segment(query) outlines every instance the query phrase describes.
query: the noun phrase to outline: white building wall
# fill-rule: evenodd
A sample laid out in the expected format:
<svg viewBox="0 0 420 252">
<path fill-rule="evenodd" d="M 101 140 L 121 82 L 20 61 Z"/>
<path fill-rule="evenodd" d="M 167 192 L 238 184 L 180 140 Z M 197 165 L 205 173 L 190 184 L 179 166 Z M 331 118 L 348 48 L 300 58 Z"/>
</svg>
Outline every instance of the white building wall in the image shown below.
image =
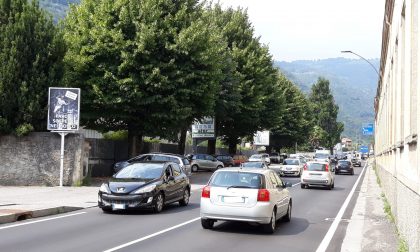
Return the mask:
<svg viewBox="0 0 420 252">
<path fill-rule="evenodd" d="M 381 62 L 381 80 L 378 87 L 379 98 L 376 109 L 375 132 L 375 148 L 376 162 L 384 191 L 391 205 L 399 231 L 407 241 L 411 251 L 420 251 L 420 169 L 419 164 L 420 152 L 417 146 L 418 133 L 420 132 L 420 96 L 419 61 L 420 56 L 418 31 L 419 25 L 419 5 L 418 0 L 387 0 L 387 6 L 392 6 L 392 16 L 390 10 L 386 8 L 384 20 L 384 31 L 389 31 L 389 36 L 382 39 L 388 42 L 383 44 Z"/>
</svg>

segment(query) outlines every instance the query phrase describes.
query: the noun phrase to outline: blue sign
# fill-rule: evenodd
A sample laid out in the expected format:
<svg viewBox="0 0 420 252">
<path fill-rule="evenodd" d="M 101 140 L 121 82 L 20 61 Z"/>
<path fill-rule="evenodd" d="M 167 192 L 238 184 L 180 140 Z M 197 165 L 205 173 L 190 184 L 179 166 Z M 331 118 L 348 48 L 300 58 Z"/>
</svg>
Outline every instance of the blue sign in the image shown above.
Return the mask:
<svg viewBox="0 0 420 252">
<path fill-rule="evenodd" d="M 374 130 L 374 126 L 373 123 L 371 123 L 363 125 L 362 129 L 363 135 L 373 135 Z"/>
<path fill-rule="evenodd" d="M 369 150 L 368 146 L 361 146 L 360 148 L 360 152 L 363 153 L 368 153 L 369 151 Z"/>
</svg>

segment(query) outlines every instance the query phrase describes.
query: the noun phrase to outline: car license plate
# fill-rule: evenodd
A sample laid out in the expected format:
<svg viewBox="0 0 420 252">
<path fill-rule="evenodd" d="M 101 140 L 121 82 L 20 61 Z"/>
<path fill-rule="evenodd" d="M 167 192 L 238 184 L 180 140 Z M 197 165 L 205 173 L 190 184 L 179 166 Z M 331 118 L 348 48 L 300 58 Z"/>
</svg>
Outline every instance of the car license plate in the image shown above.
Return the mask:
<svg viewBox="0 0 420 252">
<path fill-rule="evenodd" d="M 113 211 L 114 210 L 121 210 L 125 209 L 125 204 L 112 204 Z"/>
<path fill-rule="evenodd" d="M 244 198 L 242 197 L 231 197 L 227 196 L 229 197 L 224 196 L 223 198 L 222 196 L 222 201 L 225 203 L 244 203 Z"/>
</svg>

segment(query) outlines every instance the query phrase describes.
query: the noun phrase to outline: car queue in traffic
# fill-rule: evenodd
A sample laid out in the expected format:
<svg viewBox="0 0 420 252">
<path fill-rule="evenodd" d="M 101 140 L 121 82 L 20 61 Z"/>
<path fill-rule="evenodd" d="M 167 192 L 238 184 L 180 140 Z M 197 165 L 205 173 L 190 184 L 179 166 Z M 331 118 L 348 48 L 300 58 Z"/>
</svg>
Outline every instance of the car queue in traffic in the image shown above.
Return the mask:
<svg viewBox="0 0 420 252">
<path fill-rule="evenodd" d="M 348 159 L 329 155 L 323 150 L 312 155 L 294 154 L 254 154 L 249 158 L 242 154 L 233 156 L 225 155 L 191 154 L 185 156 L 167 153 L 153 153 L 143 154 L 122 162 L 117 162 L 114 166 L 115 173 L 109 181 L 101 185 L 98 194 L 98 205 L 105 213 L 118 212 L 136 209 L 147 209 L 159 214 L 167 204 L 177 203 L 182 207 L 188 205 L 191 194 L 191 176 L 201 171 L 212 172 L 210 178 L 201 191 L 200 213 L 202 228 L 211 230 L 217 221 L 238 221 L 259 224 L 266 233 L 274 233 L 278 220 L 291 221 L 292 215 L 293 200 L 289 188 L 293 185 L 283 178 L 291 176 L 298 178 L 302 189 L 323 187 L 332 190 L 335 186 L 335 176 L 339 174 L 347 174 L 354 175 L 354 165 L 361 165 L 360 160 L 355 157 Z"/>
</svg>

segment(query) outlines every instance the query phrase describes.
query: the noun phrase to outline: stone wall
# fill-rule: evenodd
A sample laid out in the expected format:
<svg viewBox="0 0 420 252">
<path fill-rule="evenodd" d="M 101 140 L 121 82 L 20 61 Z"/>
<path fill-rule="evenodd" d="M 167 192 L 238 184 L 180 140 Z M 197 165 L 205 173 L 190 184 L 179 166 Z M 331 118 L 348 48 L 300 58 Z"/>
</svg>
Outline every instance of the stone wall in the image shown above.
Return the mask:
<svg viewBox="0 0 420 252">
<path fill-rule="evenodd" d="M 410 251 L 420 251 L 420 195 L 408 187 L 400 180 L 381 166 L 378 165 L 379 176 L 380 176 L 382 188 L 387 199 L 391 207 L 392 212 L 395 218 L 396 224 L 400 233 L 407 242 Z"/>
<path fill-rule="evenodd" d="M 35 132 L 23 137 L 9 136 L 0 136 L 0 185 L 12 186 L 33 186 L 37 185 L 54 186 L 58 186 L 60 177 L 60 153 L 61 139 L 59 133 L 41 132 Z M 84 167 L 85 159 L 86 147 L 83 135 L 77 134 L 69 134 L 65 137 L 64 170 L 63 185 L 75 185 L 80 183 L 86 174 L 86 168 Z"/>
</svg>

